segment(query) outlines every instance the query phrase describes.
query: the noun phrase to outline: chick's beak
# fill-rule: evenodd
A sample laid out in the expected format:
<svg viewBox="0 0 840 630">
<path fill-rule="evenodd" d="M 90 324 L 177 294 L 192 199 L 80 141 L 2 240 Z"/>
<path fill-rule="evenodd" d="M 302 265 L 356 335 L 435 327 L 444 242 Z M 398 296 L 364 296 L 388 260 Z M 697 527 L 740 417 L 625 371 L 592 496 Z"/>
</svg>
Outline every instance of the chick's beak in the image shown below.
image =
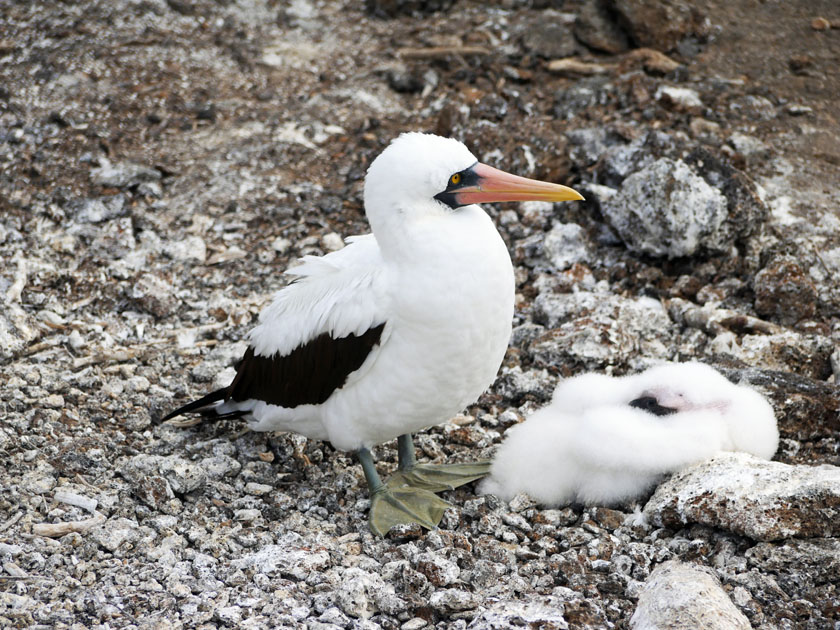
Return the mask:
<svg viewBox="0 0 840 630">
<path fill-rule="evenodd" d="M 487 202 L 525 201 L 534 200 L 554 202 L 584 200 L 583 196 L 571 188 L 562 185 L 535 180 L 510 174 L 482 163 L 478 163 L 471 169 L 476 177 L 473 184 L 460 188 L 454 192 L 459 205 L 463 205 Z"/>
</svg>

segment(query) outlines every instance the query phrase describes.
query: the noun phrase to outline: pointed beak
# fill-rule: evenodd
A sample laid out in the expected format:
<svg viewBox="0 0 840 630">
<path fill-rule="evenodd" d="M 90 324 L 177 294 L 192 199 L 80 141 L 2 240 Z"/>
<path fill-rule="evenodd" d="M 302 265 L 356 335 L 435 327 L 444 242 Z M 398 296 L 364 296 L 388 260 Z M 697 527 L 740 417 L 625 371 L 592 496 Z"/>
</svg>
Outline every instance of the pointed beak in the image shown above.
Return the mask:
<svg viewBox="0 0 840 630">
<path fill-rule="evenodd" d="M 562 185 L 535 180 L 513 175 L 481 163 L 477 163 L 472 169 L 476 179 L 468 185 L 452 191 L 459 205 L 489 202 L 524 201 L 534 200 L 554 202 L 584 200 L 583 196 L 571 188 Z"/>
</svg>

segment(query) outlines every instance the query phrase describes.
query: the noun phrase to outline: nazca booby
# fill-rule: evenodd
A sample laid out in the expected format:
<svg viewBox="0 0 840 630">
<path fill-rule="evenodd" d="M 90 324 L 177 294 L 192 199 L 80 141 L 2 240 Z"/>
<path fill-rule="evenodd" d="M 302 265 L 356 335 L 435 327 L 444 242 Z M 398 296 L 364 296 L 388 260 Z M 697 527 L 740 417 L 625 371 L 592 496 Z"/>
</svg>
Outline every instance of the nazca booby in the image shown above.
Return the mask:
<svg viewBox="0 0 840 630">
<path fill-rule="evenodd" d="M 576 502 L 607 505 L 633 500 L 655 485 L 664 474 L 671 473 L 725 451 L 744 451 L 768 460 L 776 453 L 779 437 L 774 411 L 763 395 L 746 386 L 733 384 L 713 368 L 698 362 L 664 364 L 634 375 L 617 378 L 591 373 L 562 381 L 555 390 L 551 403 L 528 417 L 524 422 L 509 429 L 493 460 L 490 474 L 481 484 L 478 492 L 509 500 L 519 493 L 526 493 L 543 505 L 554 507 Z"/>
<path fill-rule="evenodd" d="M 450 418 L 475 400 L 492 383 L 505 354 L 511 332 L 514 298 L 514 275 L 508 250 L 488 215 L 476 203 L 527 200 L 562 201 L 583 199 L 571 188 L 510 175 L 479 162 L 461 142 L 432 135 L 406 132 L 393 141 L 370 165 L 364 184 L 364 205 L 373 234 L 349 238 L 347 247 L 321 257 L 307 256 L 286 272 L 296 277 L 261 314 L 232 384 L 171 412 L 164 420 L 192 411 L 207 417 L 245 417 L 255 431 L 292 431 L 311 438 L 328 440 L 338 449 L 357 452 L 371 493 L 370 528 L 382 535 L 394 524 L 416 522 L 430 529 L 436 526 L 448 504 L 433 494 L 484 477 L 490 464 L 417 465 L 410 434 Z M 399 471 L 385 484 L 379 479 L 369 448 L 398 437 Z"/>
</svg>

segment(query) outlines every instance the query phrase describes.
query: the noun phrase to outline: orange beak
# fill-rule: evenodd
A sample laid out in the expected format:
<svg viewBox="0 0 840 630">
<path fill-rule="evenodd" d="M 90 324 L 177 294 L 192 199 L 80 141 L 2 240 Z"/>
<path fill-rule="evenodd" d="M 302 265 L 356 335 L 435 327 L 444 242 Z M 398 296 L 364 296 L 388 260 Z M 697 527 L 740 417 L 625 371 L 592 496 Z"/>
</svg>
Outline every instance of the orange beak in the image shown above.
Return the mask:
<svg viewBox="0 0 840 630">
<path fill-rule="evenodd" d="M 535 200 L 553 202 L 584 200 L 583 196 L 571 188 L 562 185 L 530 179 L 510 174 L 482 163 L 477 163 L 471 170 L 475 175 L 475 179 L 463 187 L 459 187 L 451 191 L 459 205 L 489 202 L 524 201 Z"/>
</svg>

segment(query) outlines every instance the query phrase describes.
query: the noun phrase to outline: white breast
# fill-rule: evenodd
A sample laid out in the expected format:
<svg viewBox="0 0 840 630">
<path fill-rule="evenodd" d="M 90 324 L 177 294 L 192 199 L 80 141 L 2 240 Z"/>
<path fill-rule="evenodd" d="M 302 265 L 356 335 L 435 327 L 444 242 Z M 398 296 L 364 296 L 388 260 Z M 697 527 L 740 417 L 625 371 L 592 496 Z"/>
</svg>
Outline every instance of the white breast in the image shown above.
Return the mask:
<svg viewBox="0 0 840 630">
<path fill-rule="evenodd" d="M 444 234 L 432 233 L 438 226 L 430 221 L 428 239 L 419 234 L 417 241 L 423 244 L 415 253 L 424 260 L 389 266 L 389 280 L 395 288 L 382 348 L 324 404 L 323 422 L 330 440 L 337 448 L 351 450 L 378 443 L 445 421 L 473 402 L 494 380 L 507 348 L 511 330 L 514 294 L 513 270 L 506 247 L 489 218 L 480 208 L 474 206 L 461 209 Z"/>
</svg>

